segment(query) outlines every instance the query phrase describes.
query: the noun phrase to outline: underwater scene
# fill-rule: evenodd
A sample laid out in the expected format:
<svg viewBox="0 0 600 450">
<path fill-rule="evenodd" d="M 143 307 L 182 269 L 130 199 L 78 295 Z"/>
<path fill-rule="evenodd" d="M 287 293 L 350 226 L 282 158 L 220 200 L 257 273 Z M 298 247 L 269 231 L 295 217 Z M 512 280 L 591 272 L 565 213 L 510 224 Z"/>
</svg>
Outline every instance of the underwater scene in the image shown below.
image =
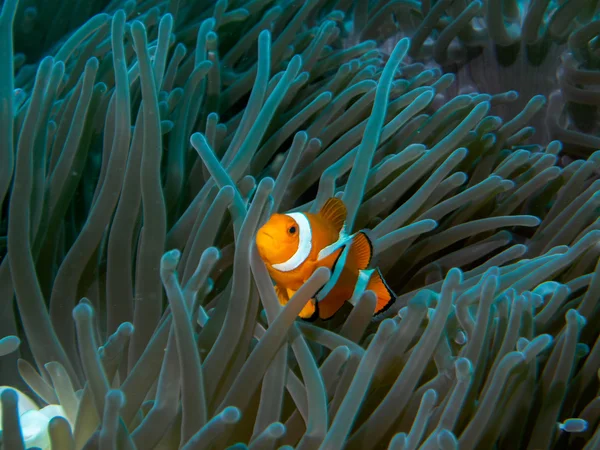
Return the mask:
<svg viewBox="0 0 600 450">
<path fill-rule="evenodd" d="M 0 450 L 291 450 L 600 450 L 600 1 L 589 0 L 0 0 Z"/>
</svg>

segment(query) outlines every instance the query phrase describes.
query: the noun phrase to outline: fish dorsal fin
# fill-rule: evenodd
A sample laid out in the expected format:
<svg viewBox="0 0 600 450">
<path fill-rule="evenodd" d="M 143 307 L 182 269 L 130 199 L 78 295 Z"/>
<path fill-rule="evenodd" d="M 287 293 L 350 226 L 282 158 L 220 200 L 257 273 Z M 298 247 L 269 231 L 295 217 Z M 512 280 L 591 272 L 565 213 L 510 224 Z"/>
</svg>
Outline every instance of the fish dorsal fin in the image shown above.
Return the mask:
<svg viewBox="0 0 600 450">
<path fill-rule="evenodd" d="M 354 235 L 350 249 L 350 257 L 356 262 L 358 270 L 366 269 L 370 264 L 373 253 L 373 246 L 370 240 L 364 231 L 360 231 Z"/>
<path fill-rule="evenodd" d="M 324 219 L 331 223 L 338 233 L 342 231 L 344 224 L 346 220 L 347 212 L 346 208 L 342 200 L 335 197 L 331 197 L 333 198 L 328 199 L 321 209 L 318 214 Z"/>
</svg>

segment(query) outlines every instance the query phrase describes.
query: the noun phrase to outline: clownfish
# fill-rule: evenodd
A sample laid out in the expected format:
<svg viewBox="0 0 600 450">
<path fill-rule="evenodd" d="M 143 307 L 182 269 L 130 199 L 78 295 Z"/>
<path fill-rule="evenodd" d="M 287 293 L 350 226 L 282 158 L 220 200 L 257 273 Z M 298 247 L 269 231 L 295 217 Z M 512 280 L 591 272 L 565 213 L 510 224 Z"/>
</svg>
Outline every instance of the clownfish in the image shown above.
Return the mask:
<svg viewBox="0 0 600 450">
<path fill-rule="evenodd" d="M 394 302 L 396 297 L 384 280 L 378 268 L 368 270 L 373 254 L 373 246 L 364 229 L 352 235 L 345 234 L 346 208 L 342 200 L 331 197 L 317 214 L 295 212 L 284 214 L 274 214 L 257 232 L 256 243 L 259 254 L 275 284 L 275 288 L 280 304 L 285 305 L 294 294 L 320 266 L 330 268 L 331 274 L 330 281 L 315 294 L 300 313 L 299 317 L 308 320 L 329 319 L 341 308 L 346 301 L 350 301 L 358 284 L 362 283 L 366 290 L 371 290 L 377 295 L 377 301 L 374 315 L 380 314 Z"/>
</svg>

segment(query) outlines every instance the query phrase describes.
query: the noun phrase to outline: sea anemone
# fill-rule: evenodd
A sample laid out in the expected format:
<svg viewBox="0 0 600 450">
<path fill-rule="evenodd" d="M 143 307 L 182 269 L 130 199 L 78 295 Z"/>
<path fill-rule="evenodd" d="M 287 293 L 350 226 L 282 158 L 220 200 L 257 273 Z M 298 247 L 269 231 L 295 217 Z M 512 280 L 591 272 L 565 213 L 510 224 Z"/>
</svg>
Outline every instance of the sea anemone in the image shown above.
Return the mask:
<svg viewBox="0 0 600 450">
<path fill-rule="evenodd" d="M 595 0 L 455 1 L 142 0 L 81 2 L 62 0 L 52 12 L 48 2 L 4 0 L 0 17 L 0 243 L 0 354 L 2 441 L 4 449 L 278 449 L 594 449 L 600 447 L 599 369 L 600 365 L 600 143 L 598 135 L 598 21 Z M 296 317 L 315 292 L 331 280 L 328 268 L 317 269 L 286 305 L 281 305 L 254 242 L 256 230 L 276 211 L 317 211 L 333 195 L 342 198 L 348 210 L 347 227 L 352 231 L 369 228 L 375 259 L 398 299 L 381 317 L 373 319 L 376 296 L 360 285 L 350 302 L 329 321 L 303 322 Z"/>
</svg>

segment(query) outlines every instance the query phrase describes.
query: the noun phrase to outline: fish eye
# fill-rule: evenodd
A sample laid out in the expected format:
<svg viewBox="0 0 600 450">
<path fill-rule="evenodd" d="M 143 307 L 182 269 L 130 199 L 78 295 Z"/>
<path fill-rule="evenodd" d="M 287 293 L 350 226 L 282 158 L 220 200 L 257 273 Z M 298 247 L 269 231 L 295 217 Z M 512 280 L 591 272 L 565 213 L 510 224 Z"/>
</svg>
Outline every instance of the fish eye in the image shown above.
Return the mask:
<svg viewBox="0 0 600 450">
<path fill-rule="evenodd" d="M 288 230 L 289 234 L 295 234 L 297 230 L 296 226 L 291 226 Z"/>
</svg>

